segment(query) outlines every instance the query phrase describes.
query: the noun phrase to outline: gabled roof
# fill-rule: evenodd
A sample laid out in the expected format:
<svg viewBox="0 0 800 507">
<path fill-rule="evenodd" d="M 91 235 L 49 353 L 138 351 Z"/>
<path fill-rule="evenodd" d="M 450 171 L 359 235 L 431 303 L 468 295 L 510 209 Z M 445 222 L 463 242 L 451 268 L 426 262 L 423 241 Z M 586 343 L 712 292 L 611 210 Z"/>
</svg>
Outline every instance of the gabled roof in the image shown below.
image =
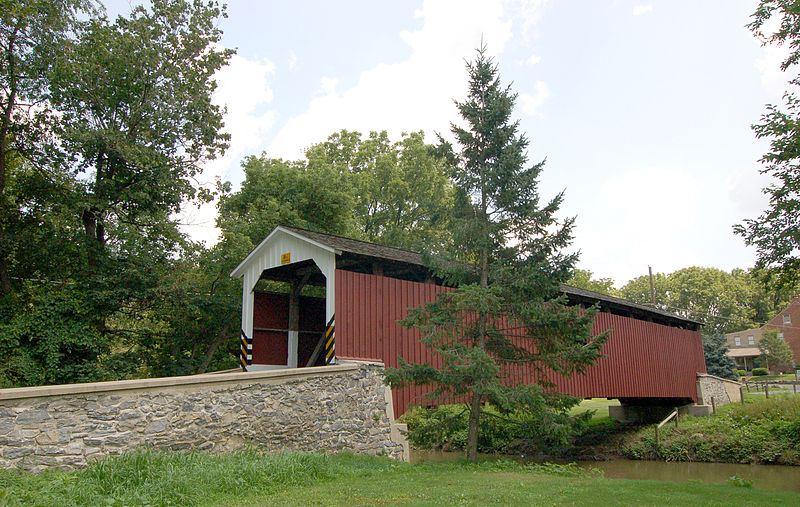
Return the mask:
<svg viewBox="0 0 800 507">
<path fill-rule="evenodd" d="M 317 243 L 327 246 L 335 250 L 337 254 L 344 252 L 384 259 L 416 265 L 425 266 L 422 254 L 407 250 L 394 247 L 380 245 L 363 241 L 292 227 L 283 226 L 278 227 L 295 233 Z"/>
<path fill-rule="evenodd" d="M 421 270 L 430 270 L 425 262 L 422 254 L 407 250 L 294 227 L 280 225 L 275 228 L 239 265 L 231 274 L 232 277 L 240 277 L 245 265 L 263 249 L 271 237 L 279 231 L 301 238 L 340 256 L 344 253 L 375 258 L 413 266 Z M 573 304 L 585 304 L 589 306 L 599 302 L 601 308 L 612 313 L 635 316 L 639 318 L 669 325 L 696 329 L 704 324 L 655 308 L 596 292 L 562 284 L 561 290 Z"/>
<path fill-rule="evenodd" d="M 633 313 L 640 313 L 646 315 L 655 315 L 669 319 L 677 319 L 701 327 L 703 323 L 649 306 L 631 302 L 627 300 L 610 296 L 589 290 L 562 284 L 561 291 L 567 295 L 570 299 L 577 300 L 586 299 L 588 303 L 592 304 L 598 302 L 604 307 L 611 309 L 615 308 Z"/>
<path fill-rule="evenodd" d="M 308 241 L 325 250 L 335 253 L 334 248 L 316 241 L 312 238 L 300 235 L 297 231 L 303 230 L 278 225 L 274 228 L 266 238 L 259 243 L 236 267 L 229 276 L 233 278 L 239 278 L 243 276 L 247 266 L 251 261 L 259 256 L 265 249 L 271 238 L 275 236 L 278 232 L 283 232 L 295 237 Z"/>
</svg>

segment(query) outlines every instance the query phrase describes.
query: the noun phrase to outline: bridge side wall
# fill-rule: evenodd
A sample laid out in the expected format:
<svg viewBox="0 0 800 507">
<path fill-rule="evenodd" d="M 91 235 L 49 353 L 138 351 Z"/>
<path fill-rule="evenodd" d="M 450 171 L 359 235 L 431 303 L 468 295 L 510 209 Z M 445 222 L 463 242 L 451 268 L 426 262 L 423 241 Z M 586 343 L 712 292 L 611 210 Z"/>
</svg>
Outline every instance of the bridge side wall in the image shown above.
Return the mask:
<svg viewBox="0 0 800 507">
<path fill-rule="evenodd" d="M 570 378 L 551 376 L 561 391 L 580 397 L 639 398 L 647 397 L 697 399 L 696 374 L 706 372 L 700 333 L 608 313 L 599 313 L 595 320 L 593 329 L 596 334 L 611 329 L 611 335 L 603 350 L 604 356 L 583 375 Z M 453 290 L 446 287 L 336 269 L 337 356 L 341 358 L 367 359 L 379 361 L 396 368 L 399 356 L 410 362 L 438 364 L 437 360 L 420 341 L 420 332 L 399 326 L 396 321 L 407 316 L 407 309 L 417 307 L 436 298 L 437 294 Z M 422 395 L 429 390 L 420 386 L 394 390 L 394 410 L 399 416 L 411 405 L 433 405 Z M 515 383 L 531 383 L 536 380 L 522 367 L 509 370 L 509 381 Z M 444 404 L 454 400 L 439 400 Z"/>
<path fill-rule="evenodd" d="M 48 467 L 79 467 L 110 454 L 117 454 L 140 446 L 176 450 L 190 449 L 228 451 L 248 445 L 271 451 L 350 451 L 357 454 L 385 454 L 400 459 L 407 459 L 407 444 L 393 426 L 391 391 L 383 385 L 382 365 L 349 363 L 331 366 L 262 372 L 230 373 L 0 390 L 0 468 L 19 468 L 36 472 Z"/>
</svg>

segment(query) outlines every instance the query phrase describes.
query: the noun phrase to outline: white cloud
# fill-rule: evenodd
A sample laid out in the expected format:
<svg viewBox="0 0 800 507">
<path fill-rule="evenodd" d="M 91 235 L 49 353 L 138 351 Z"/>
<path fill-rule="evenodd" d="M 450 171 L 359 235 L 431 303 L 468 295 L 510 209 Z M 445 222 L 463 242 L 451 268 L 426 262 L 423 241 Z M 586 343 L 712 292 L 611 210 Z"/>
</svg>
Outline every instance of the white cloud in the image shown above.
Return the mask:
<svg viewBox="0 0 800 507">
<path fill-rule="evenodd" d="M 289 70 L 293 70 L 296 66 L 297 62 L 297 57 L 294 51 L 290 51 L 288 64 L 289 66 Z"/>
<path fill-rule="evenodd" d="M 528 115 L 533 116 L 537 114 L 539 109 L 550 95 L 548 85 L 541 81 L 536 81 L 535 86 L 536 90 L 534 94 L 522 93 L 519 94 L 523 112 Z"/>
<path fill-rule="evenodd" d="M 257 151 L 261 148 L 262 141 L 274 124 L 274 112 L 267 107 L 273 100 L 273 92 L 270 82 L 275 70 L 274 64 L 267 60 L 251 60 L 235 54 L 230 60 L 230 64 L 219 71 L 215 77 L 218 85 L 214 95 L 214 102 L 227 108 L 224 118 L 226 132 L 231 135 L 230 146 L 224 156 L 205 164 L 202 173 L 197 179 L 199 184 L 206 186 L 213 185 L 216 178 L 225 180 L 229 179 L 228 170 L 236 167 L 243 155 Z M 210 244 L 216 242 L 219 231 L 215 228 L 216 208 L 213 202 L 198 207 L 188 203 L 183 207 L 179 220 L 185 225 L 182 229 L 196 240 L 202 240 Z"/>
<path fill-rule="evenodd" d="M 638 5 L 634 7 L 632 12 L 634 16 L 638 16 L 643 15 L 647 13 L 652 12 L 653 8 L 652 4 L 647 4 L 645 5 Z"/>
<path fill-rule="evenodd" d="M 768 197 L 761 191 L 772 183 L 772 178 L 757 171 L 752 168 L 746 168 L 738 171 L 729 176 L 727 181 L 728 197 L 732 204 L 736 216 L 731 218 L 737 221 L 747 218 L 753 218 L 761 214 L 768 207 Z"/>
<path fill-rule="evenodd" d="M 542 57 L 538 55 L 532 55 L 524 61 L 523 64 L 528 66 L 532 66 L 537 64 L 541 61 Z"/>
<path fill-rule="evenodd" d="M 511 17 L 520 21 L 522 28 L 522 35 L 525 40 L 529 40 L 532 31 L 541 18 L 544 5 L 546 4 L 547 0 L 510 0 L 506 3 Z"/>
<path fill-rule="evenodd" d="M 325 139 L 331 133 L 342 128 L 363 131 L 388 129 L 395 138 L 403 131 L 424 129 L 429 135 L 436 131 L 446 134 L 449 130 L 449 122 L 458 117 L 452 98 L 462 98 L 466 90 L 466 72 L 463 60 L 473 58 L 475 49 L 483 38 L 491 55 L 500 54 L 512 36 L 512 24 L 508 8 L 525 17 L 518 20 L 524 26 L 537 21 L 542 1 L 504 3 L 500 0 L 440 1 L 425 0 L 414 16 L 423 22 L 418 30 L 401 32 L 400 36 L 412 50 L 409 59 L 394 63 L 383 63 L 362 72 L 354 86 L 337 92 L 329 83 L 323 85 L 323 95 L 312 98 L 305 112 L 288 120 L 269 146 L 268 153 L 272 156 L 298 159 L 309 144 Z"/>
<path fill-rule="evenodd" d="M 338 79 L 334 78 L 326 77 L 321 77 L 321 84 L 320 88 L 317 93 L 323 95 L 335 95 L 336 91 L 335 90 L 338 83 Z"/>
<path fill-rule="evenodd" d="M 702 262 L 694 249 L 686 248 L 687 239 L 702 234 L 702 222 L 697 218 L 703 214 L 698 209 L 701 184 L 692 172 L 680 170 L 656 168 L 644 168 L 619 174 L 607 179 L 598 190 L 602 210 L 595 213 L 579 213 L 575 234 L 576 245 L 582 249 L 581 264 L 603 276 L 610 276 L 622 285 L 630 278 L 632 269 L 645 275 L 649 264 L 657 272 L 668 272 Z"/>
</svg>

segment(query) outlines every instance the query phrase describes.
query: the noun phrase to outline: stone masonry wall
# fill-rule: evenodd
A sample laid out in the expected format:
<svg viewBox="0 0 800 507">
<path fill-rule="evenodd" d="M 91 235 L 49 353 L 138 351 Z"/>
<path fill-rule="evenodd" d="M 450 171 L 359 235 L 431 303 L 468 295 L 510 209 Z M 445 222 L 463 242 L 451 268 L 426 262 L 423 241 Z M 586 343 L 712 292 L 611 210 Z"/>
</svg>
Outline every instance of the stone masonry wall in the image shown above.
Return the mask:
<svg viewBox="0 0 800 507">
<path fill-rule="evenodd" d="M 393 419 L 390 389 L 382 383 L 381 364 L 351 363 L 315 368 L 261 372 L 214 374 L 180 377 L 0 390 L 0 467 L 38 471 L 51 466 L 66 468 L 85 466 L 89 461 L 142 446 L 162 449 L 231 451 L 246 444 L 270 451 L 351 451 L 357 454 L 385 454 L 397 458 L 404 458 L 404 447 L 396 431 L 392 431 Z"/>
<path fill-rule="evenodd" d="M 704 374 L 698 374 L 697 386 L 698 394 L 698 404 L 703 405 L 712 405 L 711 398 L 714 397 L 714 404 L 718 407 L 725 405 L 732 402 L 737 402 L 741 401 L 739 387 L 740 383 L 712 375 Z"/>
</svg>

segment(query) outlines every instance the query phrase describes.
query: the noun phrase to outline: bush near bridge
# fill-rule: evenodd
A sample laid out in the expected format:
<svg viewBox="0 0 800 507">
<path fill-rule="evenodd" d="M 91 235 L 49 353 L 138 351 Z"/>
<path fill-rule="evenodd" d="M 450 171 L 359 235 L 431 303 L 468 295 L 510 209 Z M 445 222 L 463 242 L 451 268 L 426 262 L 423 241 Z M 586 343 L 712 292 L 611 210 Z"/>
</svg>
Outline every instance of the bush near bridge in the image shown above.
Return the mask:
<svg viewBox="0 0 800 507">
<path fill-rule="evenodd" d="M 502 414 L 488 404 L 485 409 L 486 417 L 482 418 L 479 425 L 478 452 L 488 453 L 561 455 L 570 448 L 575 437 L 587 428 L 592 417 L 592 412 L 586 411 L 573 414 L 566 410 L 558 411 L 545 408 L 535 413 L 520 411 Z M 416 447 L 422 449 L 466 450 L 468 429 L 468 409 L 463 405 L 443 405 L 435 408 L 414 407 L 401 417 L 401 421 L 408 424 L 409 431 L 408 436 L 410 442 Z"/>
<path fill-rule="evenodd" d="M 656 460 L 800 465 L 800 397 L 792 395 L 778 395 L 768 399 L 751 397 L 746 398 L 746 404 L 730 404 L 720 408 L 716 415 L 707 417 L 684 417 L 680 419 L 678 428 L 668 424 L 660 430 L 660 445 L 656 445 L 654 425 L 643 429 L 632 436 L 625 447 L 624 454 L 630 458 Z"/>
</svg>

